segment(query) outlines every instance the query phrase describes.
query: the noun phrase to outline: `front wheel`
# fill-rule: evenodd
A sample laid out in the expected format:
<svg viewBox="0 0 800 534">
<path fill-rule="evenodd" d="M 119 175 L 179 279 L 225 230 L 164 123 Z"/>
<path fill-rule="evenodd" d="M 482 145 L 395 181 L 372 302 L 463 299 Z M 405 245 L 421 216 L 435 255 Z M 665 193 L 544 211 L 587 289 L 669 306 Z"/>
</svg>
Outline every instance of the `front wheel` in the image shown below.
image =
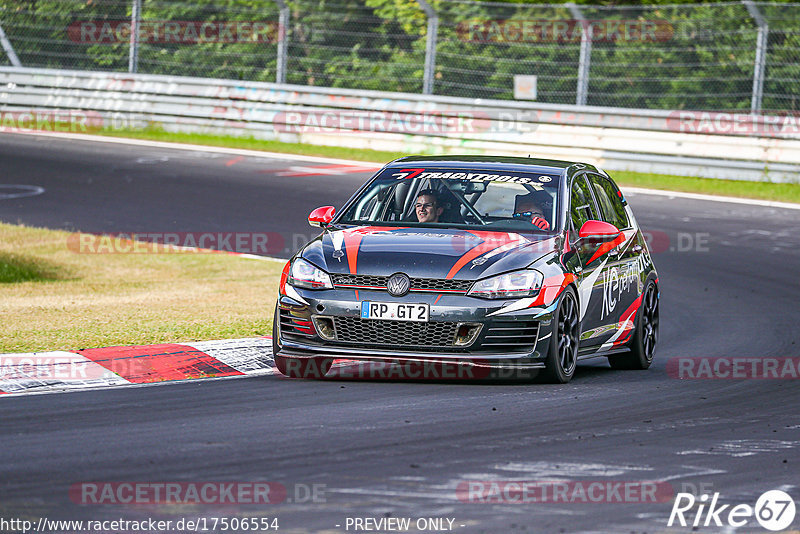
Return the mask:
<svg viewBox="0 0 800 534">
<path fill-rule="evenodd" d="M 554 324 L 553 331 L 545 363 L 546 367 L 542 377 L 548 382 L 555 383 L 568 383 L 572 378 L 576 368 L 580 334 L 579 310 L 574 290 L 569 286 L 564 291 L 559 305 L 552 319 Z"/>
<path fill-rule="evenodd" d="M 644 370 L 651 366 L 658 337 L 659 326 L 658 291 L 656 284 L 650 279 L 647 284 L 643 293 L 642 302 L 636 327 L 632 339 L 629 353 L 609 357 L 609 363 L 613 369 Z"/>
</svg>

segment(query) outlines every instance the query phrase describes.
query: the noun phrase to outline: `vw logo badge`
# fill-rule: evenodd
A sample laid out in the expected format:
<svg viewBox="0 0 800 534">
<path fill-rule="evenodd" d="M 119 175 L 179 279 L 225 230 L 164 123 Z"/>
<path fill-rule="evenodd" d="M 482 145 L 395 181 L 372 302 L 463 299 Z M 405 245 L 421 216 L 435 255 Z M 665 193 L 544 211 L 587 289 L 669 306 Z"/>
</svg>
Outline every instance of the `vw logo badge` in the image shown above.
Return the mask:
<svg viewBox="0 0 800 534">
<path fill-rule="evenodd" d="M 396 273 L 390 277 L 387 283 L 387 287 L 388 291 L 391 295 L 400 297 L 408 293 L 410 286 L 410 280 L 408 276 L 402 273 Z"/>
</svg>

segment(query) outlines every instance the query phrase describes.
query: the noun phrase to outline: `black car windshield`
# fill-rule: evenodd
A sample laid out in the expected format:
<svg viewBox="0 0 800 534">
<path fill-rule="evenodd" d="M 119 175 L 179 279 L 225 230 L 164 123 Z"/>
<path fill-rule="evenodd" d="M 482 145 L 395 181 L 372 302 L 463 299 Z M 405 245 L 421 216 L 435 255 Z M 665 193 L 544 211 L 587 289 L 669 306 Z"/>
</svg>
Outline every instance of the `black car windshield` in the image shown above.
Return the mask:
<svg viewBox="0 0 800 534">
<path fill-rule="evenodd" d="M 404 226 L 453 227 L 459 228 L 490 227 L 486 230 L 548 232 L 555 231 L 557 223 L 559 175 L 498 170 L 462 169 L 453 168 L 388 168 L 381 172 L 347 207 L 336 223 L 358 225 L 371 224 L 382 225 L 399 223 Z"/>
</svg>

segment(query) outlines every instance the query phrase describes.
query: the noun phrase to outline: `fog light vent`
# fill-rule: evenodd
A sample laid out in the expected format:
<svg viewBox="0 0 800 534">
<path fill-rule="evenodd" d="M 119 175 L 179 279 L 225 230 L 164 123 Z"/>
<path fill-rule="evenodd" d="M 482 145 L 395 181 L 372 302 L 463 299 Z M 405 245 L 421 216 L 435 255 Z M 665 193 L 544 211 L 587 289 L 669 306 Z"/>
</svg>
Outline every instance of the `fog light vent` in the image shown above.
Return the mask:
<svg viewBox="0 0 800 534">
<path fill-rule="evenodd" d="M 316 328 L 316 330 L 319 336 L 326 340 L 331 341 L 336 340 L 336 334 L 333 319 L 330 317 L 313 316 L 312 319 Z"/>
<path fill-rule="evenodd" d="M 469 346 L 475 341 L 481 329 L 482 325 L 477 323 L 459 323 L 457 328 L 454 346 Z"/>
</svg>

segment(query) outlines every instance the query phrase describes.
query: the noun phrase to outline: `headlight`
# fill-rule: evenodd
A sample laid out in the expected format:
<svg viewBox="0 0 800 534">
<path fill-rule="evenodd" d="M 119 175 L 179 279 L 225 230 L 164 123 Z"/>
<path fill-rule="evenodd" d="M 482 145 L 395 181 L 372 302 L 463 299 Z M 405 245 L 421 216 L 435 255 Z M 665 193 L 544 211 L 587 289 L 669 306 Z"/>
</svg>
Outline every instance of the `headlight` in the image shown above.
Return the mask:
<svg viewBox="0 0 800 534">
<path fill-rule="evenodd" d="M 309 289 L 332 289 L 333 286 L 329 275 L 305 260 L 298 258 L 293 261 L 287 282 L 294 286 Z"/>
<path fill-rule="evenodd" d="M 543 279 L 543 275 L 537 271 L 533 270 L 522 270 L 496 276 L 478 281 L 474 284 L 468 293 L 468 295 L 481 298 L 494 299 L 526 297 L 535 296 L 540 290 Z"/>
</svg>

